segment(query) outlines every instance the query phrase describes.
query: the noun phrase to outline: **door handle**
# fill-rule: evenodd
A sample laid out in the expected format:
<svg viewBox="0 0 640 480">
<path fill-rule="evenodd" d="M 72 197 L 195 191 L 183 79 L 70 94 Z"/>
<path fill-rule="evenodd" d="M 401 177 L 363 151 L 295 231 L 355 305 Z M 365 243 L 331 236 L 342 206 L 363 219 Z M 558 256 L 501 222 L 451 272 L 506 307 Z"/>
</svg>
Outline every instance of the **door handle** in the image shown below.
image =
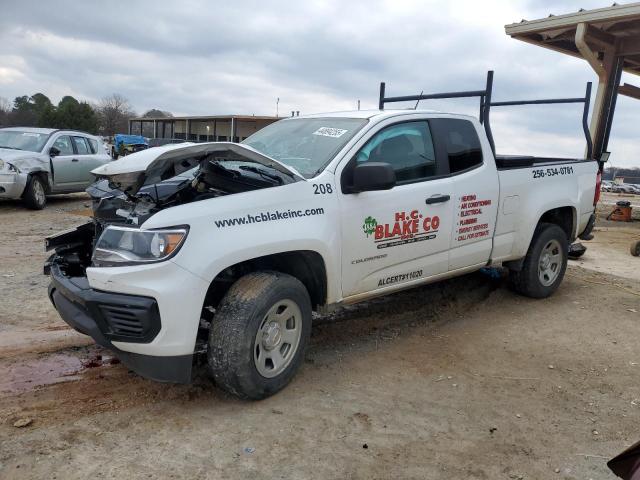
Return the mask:
<svg viewBox="0 0 640 480">
<path fill-rule="evenodd" d="M 79 160 L 77 158 L 73 158 L 72 161 L 73 162 L 78 162 Z"/>
<path fill-rule="evenodd" d="M 436 195 L 431 196 L 426 199 L 426 204 L 431 204 L 442 203 L 446 202 L 450 200 L 450 195 L 434 194 Z"/>
</svg>

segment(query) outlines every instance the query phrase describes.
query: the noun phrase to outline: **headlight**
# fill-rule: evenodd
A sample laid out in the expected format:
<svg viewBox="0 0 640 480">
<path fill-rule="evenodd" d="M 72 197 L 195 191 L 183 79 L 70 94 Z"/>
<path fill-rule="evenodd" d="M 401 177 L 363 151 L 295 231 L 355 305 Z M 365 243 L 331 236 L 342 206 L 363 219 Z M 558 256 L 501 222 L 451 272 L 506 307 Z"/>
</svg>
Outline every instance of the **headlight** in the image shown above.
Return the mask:
<svg viewBox="0 0 640 480">
<path fill-rule="evenodd" d="M 0 160 L 0 170 L 2 170 L 6 167 L 7 170 L 14 173 L 19 173 L 19 171 L 15 166 L 10 163 L 6 162 L 1 159 Z"/>
<path fill-rule="evenodd" d="M 184 242 L 188 232 L 188 227 L 184 226 L 153 230 L 141 230 L 127 227 L 109 226 L 104 231 L 97 242 L 92 259 L 94 266 L 100 267 L 134 265 L 152 263 L 167 260 L 176 254 Z"/>
</svg>

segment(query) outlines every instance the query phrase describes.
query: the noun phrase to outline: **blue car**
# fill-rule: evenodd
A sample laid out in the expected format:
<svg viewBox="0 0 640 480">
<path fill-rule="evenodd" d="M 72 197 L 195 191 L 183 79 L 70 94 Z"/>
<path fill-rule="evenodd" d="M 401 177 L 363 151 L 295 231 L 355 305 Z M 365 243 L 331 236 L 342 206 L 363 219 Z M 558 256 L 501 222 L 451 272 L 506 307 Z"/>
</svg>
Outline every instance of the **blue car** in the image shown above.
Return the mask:
<svg viewBox="0 0 640 480">
<path fill-rule="evenodd" d="M 138 135 L 116 134 L 114 137 L 114 141 L 112 149 L 112 157 L 116 159 L 121 156 L 124 156 L 145 149 L 149 147 L 148 141 L 145 137 Z"/>
</svg>

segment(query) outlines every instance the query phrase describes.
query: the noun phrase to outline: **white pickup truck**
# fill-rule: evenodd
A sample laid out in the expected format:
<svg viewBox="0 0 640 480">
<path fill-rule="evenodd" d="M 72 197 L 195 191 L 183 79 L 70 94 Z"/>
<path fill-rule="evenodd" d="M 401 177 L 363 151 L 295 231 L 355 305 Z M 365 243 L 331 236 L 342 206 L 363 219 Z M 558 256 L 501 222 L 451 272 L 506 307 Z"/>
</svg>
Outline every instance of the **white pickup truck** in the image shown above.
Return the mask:
<svg viewBox="0 0 640 480">
<path fill-rule="evenodd" d="M 306 116 L 280 120 L 241 142 L 168 145 L 136 153 L 93 171 L 101 180 L 88 190 L 94 199 L 94 220 L 74 231 L 47 238 L 47 248 L 56 250 L 44 268 L 52 277 L 48 295 L 65 322 L 114 351 L 126 365 L 143 376 L 161 381 L 189 382 L 194 355 L 206 352 L 210 374 L 220 387 L 243 398 L 260 399 L 277 392 L 288 383 L 300 365 L 311 331 L 312 311 L 360 301 L 496 265 L 509 267 L 513 288 L 525 295 L 542 299 L 556 291 L 565 273 L 569 243 L 591 231 L 600 168 L 594 160 L 494 156 L 488 120 L 490 107 L 509 102 L 491 102 L 489 85 L 482 93 L 481 123 L 472 117 L 418 110 L 383 110 L 385 103 L 409 99 L 440 98 L 444 95 L 385 98 L 381 92 L 381 109 Z M 471 96 L 474 92 L 454 92 L 448 96 Z"/>
</svg>

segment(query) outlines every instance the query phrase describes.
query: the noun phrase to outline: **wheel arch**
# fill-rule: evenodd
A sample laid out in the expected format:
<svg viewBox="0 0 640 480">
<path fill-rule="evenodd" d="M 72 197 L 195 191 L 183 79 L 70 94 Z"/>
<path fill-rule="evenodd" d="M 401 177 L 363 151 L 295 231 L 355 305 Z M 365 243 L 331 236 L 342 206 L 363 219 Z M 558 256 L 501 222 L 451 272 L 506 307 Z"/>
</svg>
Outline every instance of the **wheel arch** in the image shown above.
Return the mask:
<svg viewBox="0 0 640 480">
<path fill-rule="evenodd" d="M 216 307 L 236 280 L 245 275 L 253 272 L 270 270 L 288 274 L 300 280 L 308 291 L 314 308 L 327 304 L 328 285 L 327 270 L 325 261 L 321 254 L 312 250 L 293 250 L 259 256 L 236 263 L 225 268 L 217 274 L 210 284 L 204 299 L 203 308 Z"/>
<path fill-rule="evenodd" d="M 567 240 L 571 243 L 575 240 L 576 236 L 577 222 L 577 212 L 575 208 L 571 206 L 563 206 L 550 209 L 543 213 L 536 224 L 536 228 L 543 223 L 548 223 L 558 225 L 567 234 Z"/>
<path fill-rule="evenodd" d="M 52 190 L 52 182 L 50 173 L 48 171 L 41 169 L 37 169 L 35 170 L 31 170 L 27 175 L 27 184 L 30 178 L 35 176 L 41 179 L 43 183 L 45 190 L 45 194 L 50 194 Z"/>
<path fill-rule="evenodd" d="M 566 234 L 569 245 L 575 240 L 577 227 L 577 212 L 574 207 L 565 205 L 549 208 L 536 215 L 538 219 L 536 223 L 529 226 L 528 233 L 524 233 L 524 241 L 521 245 L 521 254 L 518 258 L 504 262 L 503 265 L 514 271 L 519 271 L 522 267 L 525 257 L 535 238 L 535 234 L 539 226 L 543 223 L 549 223 L 559 226 Z"/>
</svg>

